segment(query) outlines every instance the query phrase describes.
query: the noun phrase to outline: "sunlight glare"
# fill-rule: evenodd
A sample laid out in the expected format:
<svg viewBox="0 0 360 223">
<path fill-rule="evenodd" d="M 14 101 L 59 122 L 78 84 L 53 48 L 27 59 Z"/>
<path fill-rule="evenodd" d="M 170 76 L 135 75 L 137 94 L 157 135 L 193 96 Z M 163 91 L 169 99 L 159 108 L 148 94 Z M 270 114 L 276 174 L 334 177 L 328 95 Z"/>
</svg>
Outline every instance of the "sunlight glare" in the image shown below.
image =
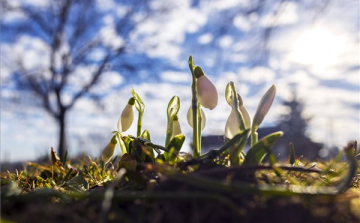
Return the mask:
<svg viewBox="0 0 360 223">
<path fill-rule="evenodd" d="M 293 43 L 293 45 L 291 48 L 291 52 L 289 56 L 293 62 L 305 65 L 310 65 L 315 73 L 321 73 L 325 71 L 329 68 L 337 64 L 339 58 L 343 52 L 342 45 L 344 44 L 344 40 L 341 35 L 323 27 L 317 27 L 319 28 L 314 28 L 303 31 Z"/>
</svg>

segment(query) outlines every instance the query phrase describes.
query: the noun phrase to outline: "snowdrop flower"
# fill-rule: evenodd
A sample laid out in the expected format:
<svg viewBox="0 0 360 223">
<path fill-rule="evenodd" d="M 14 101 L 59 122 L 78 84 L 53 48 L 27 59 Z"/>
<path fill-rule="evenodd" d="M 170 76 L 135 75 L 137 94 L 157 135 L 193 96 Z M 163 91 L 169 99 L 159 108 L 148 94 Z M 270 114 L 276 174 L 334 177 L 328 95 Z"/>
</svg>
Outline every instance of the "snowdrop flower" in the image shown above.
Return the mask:
<svg viewBox="0 0 360 223">
<path fill-rule="evenodd" d="M 225 137 L 229 139 L 232 139 L 233 137 L 241 132 L 238 121 L 237 120 L 236 113 L 234 109 L 232 109 L 230 114 L 227 120 L 225 127 Z M 249 129 L 251 125 L 250 117 L 247 111 L 244 106 L 240 106 L 240 109 L 241 113 L 243 116 L 245 127 L 245 129 Z"/>
<path fill-rule="evenodd" d="M 117 137 L 118 136 L 114 135 L 111 140 L 108 144 L 103 150 L 101 156 L 101 158 L 104 163 L 104 164 L 108 163 L 114 154 L 116 146 L 118 142 Z"/>
<path fill-rule="evenodd" d="M 218 93 L 216 88 L 213 84 L 204 73 L 202 69 L 200 67 L 196 67 L 194 70 L 194 74 L 197 79 L 197 85 L 196 85 L 198 100 L 199 102 L 202 106 L 211 110 L 215 108 L 217 106 L 218 100 Z"/>
<path fill-rule="evenodd" d="M 129 99 L 128 103 L 125 107 L 122 113 L 119 118 L 117 125 L 118 130 L 120 133 L 128 130 L 130 127 L 132 123 L 134 118 L 134 114 L 133 107 L 135 103 L 135 99 L 133 97 Z"/>
<path fill-rule="evenodd" d="M 230 114 L 227 120 L 225 127 L 225 137 L 229 139 L 232 139 L 236 134 L 240 132 L 240 129 L 238 123 L 237 125 L 236 115 L 235 111 L 232 109 Z"/>
<path fill-rule="evenodd" d="M 173 129 L 171 137 L 171 139 L 175 137 L 177 135 L 181 134 L 182 132 L 178 119 L 178 118 L 176 115 L 172 120 Z"/>
<path fill-rule="evenodd" d="M 232 138 L 239 133 L 240 133 L 240 126 L 237 120 L 235 109 L 233 105 L 233 103 L 234 97 L 229 97 L 232 99 L 226 102 L 230 105 L 232 109 L 230 114 L 227 120 L 225 127 L 225 137 L 229 138 L 230 139 Z M 251 126 L 251 122 L 250 117 L 245 107 L 244 107 L 242 99 L 240 95 L 238 93 L 238 100 L 239 98 L 238 104 L 239 102 L 239 108 L 242 115 L 244 121 L 245 129 L 249 129 Z"/>
<path fill-rule="evenodd" d="M 262 122 L 264 118 L 268 112 L 272 104 L 276 93 L 276 89 L 275 85 L 272 85 L 264 95 L 261 99 L 260 103 L 258 105 L 253 121 L 253 128 L 257 129 L 257 128 Z"/>
<path fill-rule="evenodd" d="M 193 126 L 193 118 L 192 107 L 191 105 L 187 113 L 187 119 L 188 123 L 192 128 Z M 205 126 L 206 122 L 206 117 L 204 112 L 201 108 L 201 119 L 202 117 L 201 125 L 201 129 L 203 130 Z"/>
</svg>

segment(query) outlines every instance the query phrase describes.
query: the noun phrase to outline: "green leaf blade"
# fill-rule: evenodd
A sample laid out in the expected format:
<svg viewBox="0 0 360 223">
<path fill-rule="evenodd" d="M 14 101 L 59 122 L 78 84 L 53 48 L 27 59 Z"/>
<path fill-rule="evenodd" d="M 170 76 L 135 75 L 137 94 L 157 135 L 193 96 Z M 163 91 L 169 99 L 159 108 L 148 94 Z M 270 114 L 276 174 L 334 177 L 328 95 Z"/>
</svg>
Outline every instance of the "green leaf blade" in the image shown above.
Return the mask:
<svg viewBox="0 0 360 223">
<path fill-rule="evenodd" d="M 275 144 L 280 137 L 283 136 L 283 132 L 279 131 L 280 132 L 275 132 L 266 136 L 261 139 L 253 146 L 250 149 L 246 155 L 243 165 L 256 165 L 260 164 L 263 159 L 270 151 L 270 150 Z"/>
</svg>

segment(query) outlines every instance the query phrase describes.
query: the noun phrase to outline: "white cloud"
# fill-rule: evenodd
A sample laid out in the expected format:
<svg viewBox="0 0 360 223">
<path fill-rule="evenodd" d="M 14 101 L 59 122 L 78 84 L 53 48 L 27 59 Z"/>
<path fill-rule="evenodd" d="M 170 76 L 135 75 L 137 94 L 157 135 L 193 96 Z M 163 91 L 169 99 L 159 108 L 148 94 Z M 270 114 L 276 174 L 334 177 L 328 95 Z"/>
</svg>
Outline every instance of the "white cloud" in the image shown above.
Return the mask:
<svg viewBox="0 0 360 223">
<path fill-rule="evenodd" d="M 296 84 L 298 85 L 312 87 L 318 85 L 318 81 L 314 78 L 310 76 L 307 72 L 299 70 L 298 70 L 283 77 L 288 84 Z"/>
<path fill-rule="evenodd" d="M 50 0 L 21 0 L 23 3 L 39 7 L 45 7 L 50 5 Z"/>
<path fill-rule="evenodd" d="M 105 82 L 109 85 L 119 85 L 123 83 L 124 81 L 123 77 L 117 72 L 113 71 L 107 71 L 102 74 L 102 81 Z"/>
<path fill-rule="evenodd" d="M 198 38 L 198 43 L 201 44 L 206 44 L 210 43 L 213 39 L 213 35 L 210 33 L 206 33 L 202 35 Z"/>
<path fill-rule="evenodd" d="M 297 14 L 298 8 L 298 7 L 297 3 L 291 2 L 284 2 L 277 6 L 276 4 L 274 5 L 280 9 L 278 13 L 270 12 L 266 15 L 261 18 L 261 25 L 264 27 L 268 27 L 286 25 L 290 25 L 298 23 L 299 19 L 298 12 Z"/>
<path fill-rule="evenodd" d="M 234 41 L 232 36 L 228 35 L 225 35 L 221 37 L 219 41 L 219 43 L 220 47 L 225 48 L 227 48 L 231 46 Z"/>
<path fill-rule="evenodd" d="M 115 0 L 96 0 L 96 4 L 97 8 L 103 11 L 105 11 L 115 9 L 117 8 L 117 4 L 113 1 Z"/>
<path fill-rule="evenodd" d="M 224 1 L 220 0 L 214 0 L 216 1 L 212 1 L 204 3 L 208 7 L 214 10 L 220 10 L 218 11 L 230 9 L 236 7 L 245 7 L 249 5 L 250 1 L 248 0 L 228 0 Z"/>
<path fill-rule="evenodd" d="M 25 19 L 28 17 L 21 11 L 13 12 L 15 11 L 10 11 L 8 12 L 7 12 L 2 15 L 2 19 L 4 23 L 9 23 L 14 22 Z"/>
<path fill-rule="evenodd" d="M 344 75 L 343 80 L 351 84 L 355 85 L 360 86 L 360 79 L 359 70 L 355 70 L 351 71 L 348 71 L 340 73 Z M 359 60 L 359 65 L 360 63 L 360 62 Z M 359 58 L 360 59 L 360 55 Z"/>
<path fill-rule="evenodd" d="M 244 54 L 232 54 L 229 59 L 231 61 L 237 63 L 243 63 L 247 61 L 248 60 L 248 56 Z"/>
<path fill-rule="evenodd" d="M 77 66 L 75 70 L 74 69 L 73 74 L 69 75 L 68 80 L 69 84 L 70 83 L 72 84 L 70 86 L 74 89 L 78 89 L 82 87 L 86 84 L 89 83 L 92 77 L 92 73 L 96 68 L 96 66 L 92 65 L 88 65 L 90 66 Z"/>
<path fill-rule="evenodd" d="M 19 56 L 25 69 L 30 70 L 39 69 L 43 69 L 49 65 L 49 56 L 50 50 L 48 45 L 40 39 L 26 35 L 23 35 L 17 39 L 17 41 L 13 44 L 3 44 L 2 54 L 7 55 L 7 60 L 12 61 L 18 61 Z"/>
<path fill-rule="evenodd" d="M 190 83 L 192 79 L 192 78 L 191 74 L 183 72 L 167 71 L 163 71 L 161 75 L 161 79 L 166 82 L 183 83 Z"/>
<path fill-rule="evenodd" d="M 277 21 L 277 24 L 281 25 L 294 24 L 298 22 L 299 21 L 299 17 L 297 12 L 298 10 L 298 3 L 293 2 L 289 1 L 291 2 L 285 2 L 281 3 L 280 8 L 284 9 L 281 12 L 279 17 Z"/>
<path fill-rule="evenodd" d="M 235 52 L 243 51 L 247 49 L 249 48 L 247 47 L 249 47 L 247 42 L 245 41 L 239 41 L 235 42 L 232 46 L 232 50 Z"/>
<path fill-rule="evenodd" d="M 136 44 L 137 48 L 145 52 L 152 57 L 165 57 L 173 62 L 179 61 L 182 50 L 181 44 L 184 42 L 186 32 L 195 32 L 201 28 L 207 21 L 206 15 L 202 14 L 196 9 L 190 7 L 190 1 L 171 1 L 173 11 L 171 10 L 165 14 L 159 14 L 144 21 L 140 24 L 138 26 L 131 36 L 132 42 Z"/>
<path fill-rule="evenodd" d="M 249 31 L 251 27 L 251 24 L 249 23 L 249 19 L 242 15 L 237 15 L 234 19 L 234 26 L 241 30 L 245 31 Z"/>
<path fill-rule="evenodd" d="M 100 37 L 105 45 L 110 47 L 114 49 L 116 49 L 120 47 L 124 44 L 124 41 L 122 37 L 118 35 L 113 25 L 109 25 L 102 28 L 101 27 L 100 33 Z"/>
<path fill-rule="evenodd" d="M 254 84 L 260 84 L 264 82 L 269 82 L 275 79 L 275 75 L 274 71 L 266 67 L 258 66 L 250 69 L 245 69 L 241 71 L 243 79 L 250 82 Z"/>
</svg>

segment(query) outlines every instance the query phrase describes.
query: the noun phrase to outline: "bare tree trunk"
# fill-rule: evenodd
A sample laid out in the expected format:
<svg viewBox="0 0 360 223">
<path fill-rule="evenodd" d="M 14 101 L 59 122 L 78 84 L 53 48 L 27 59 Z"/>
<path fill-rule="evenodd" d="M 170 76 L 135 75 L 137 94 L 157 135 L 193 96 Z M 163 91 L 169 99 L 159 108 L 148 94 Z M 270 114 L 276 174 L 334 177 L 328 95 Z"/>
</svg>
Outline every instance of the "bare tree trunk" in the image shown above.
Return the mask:
<svg viewBox="0 0 360 223">
<path fill-rule="evenodd" d="M 66 119 L 65 121 L 66 115 L 66 110 L 62 110 L 59 115 L 58 118 L 59 136 L 58 154 L 59 155 L 61 160 L 63 159 L 65 154 L 66 148 Z"/>
</svg>

